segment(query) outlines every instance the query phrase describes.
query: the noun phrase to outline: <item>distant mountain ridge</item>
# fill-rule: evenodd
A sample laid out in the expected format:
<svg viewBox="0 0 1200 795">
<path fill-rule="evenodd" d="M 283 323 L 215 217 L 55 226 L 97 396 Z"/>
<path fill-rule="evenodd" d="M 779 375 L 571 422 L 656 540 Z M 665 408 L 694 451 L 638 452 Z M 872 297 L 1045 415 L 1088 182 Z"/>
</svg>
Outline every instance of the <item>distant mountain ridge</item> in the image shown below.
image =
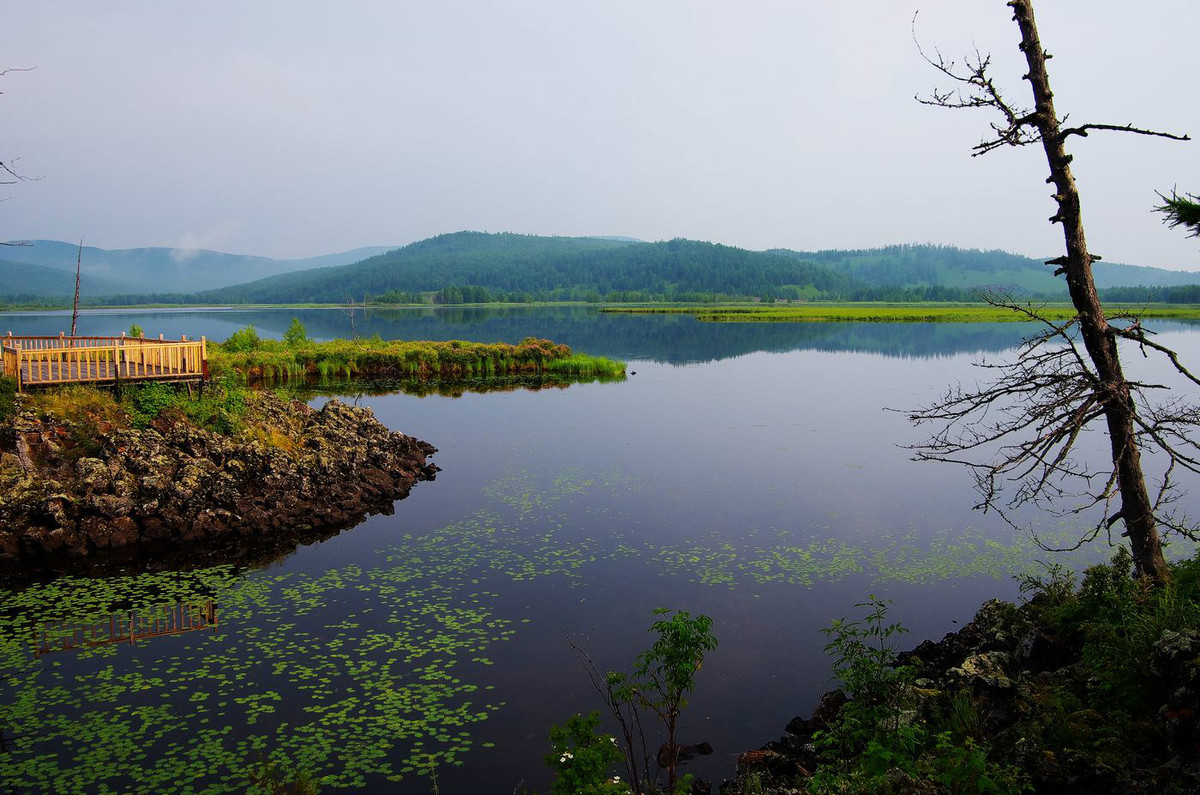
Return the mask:
<svg viewBox="0 0 1200 795">
<path fill-rule="evenodd" d="M 150 248 L 113 251 L 84 247 L 84 297 L 106 296 L 110 303 L 338 303 L 370 297 L 399 302 L 432 299 L 441 303 L 550 300 L 617 301 L 706 301 L 753 298 L 765 300 L 974 300 L 980 287 L 1014 288 L 1036 297 L 1066 299 L 1065 285 L 1042 260 L 997 250 L 983 251 L 923 243 L 854 250 L 795 251 L 786 249 L 758 251 L 687 239 L 653 242 L 613 236 L 557 237 L 464 231 L 440 235 L 394 249 L 368 248 L 299 260 L 279 260 L 209 251 Z M 4 249 L 13 278 L 0 280 L 0 297 L 12 302 L 12 296 L 67 296 L 72 290 L 76 245 L 54 241 L 35 241 L 34 246 Z M 1152 294 L 1200 295 L 1200 291 L 1174 290 L 1176 285 L 1200 285 L 1200 274 L 1101 262 L 1093 267 L 1100 288 L 1143 287 L 1144 300 L 1164 300 Z"/>
<path fill-rule="evenodd" d="M 203 249 L 152 247 L 114 250 L 83 246 L 81 260 L 84 282 L 90 295 L 126 293 L 190 293 L 227 286 L 269 276 L 355 262 L 387 251 L 390 247 L 366 247 L 338 253 L 302 259 L 277 259 L 251 255 L 231 254 Z M 79 244 L 50 240 L 32 240 L 26 245 L 4 247 L 0 252 L 8 261 L 72 272 L 72 282 Z M 56 294 L 47 291 L 54 280 L 49 275 L 42 281 L 32 270 L 24 275 L 28 280 L 24 289 L 8 284 L 0 285 L 1 294 L 19 293 L 45 295 Z M 104 292 L 97 292 L 100 285 L 105 285 Z"/>
<path fill-rule="evenodd" d="M 75 270 L 66 270 L 7 260 L 0 260 L 0 295 L 17 297 L 40 298 L 63 296 L 73 296 L 75 287 Z M 81 285 L 81 297 L 91 297 L 129 292 L 137 289 L 133 284 L 99 277 L 90 276 Z"/>
</svg>

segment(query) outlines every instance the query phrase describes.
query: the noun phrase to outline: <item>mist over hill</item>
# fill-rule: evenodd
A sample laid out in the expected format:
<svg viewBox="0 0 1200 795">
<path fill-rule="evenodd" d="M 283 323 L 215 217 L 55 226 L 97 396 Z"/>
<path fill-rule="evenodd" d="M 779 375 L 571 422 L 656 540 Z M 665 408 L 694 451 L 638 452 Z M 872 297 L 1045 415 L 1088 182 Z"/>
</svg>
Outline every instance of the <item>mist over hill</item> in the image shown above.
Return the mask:
<svg viewBox="0 0 1200 795">
<path fill-rule="evenodd" d="M 4 259 L 0 261 L 0 295 L 18 297 L 39 298 L 65 296 L 73 296 L 75 288 L 74 261 L 70 270 L 66 270 Z M 128 292 L 138 289 L 134 283 L 89 275 L 81 287 L 81 296 L 90 297 Z"/>
<path fill-rule="evenodd" d="M 387 247 L 366 247 L 338 253 L 302 259 L 279 259 L 206 250 L 156 247 L 110 250 L 84 245 L 80 258 L 82 272 L 89 295 L 125 293 L 191 293 L 240 283 L 263 277 L 355 262 L 386 251 Z M 54 271 L 70 271 L 72 293 L 76 258 L 80 253 L 78 244 L 51 240 L 34 240 L 25 245 L 5 247 L 5 259 L 26 265 L 39 266 Z M 58 284 L 56 274 L 22 270 L 25 290 L 9 284 L 0 285 L 4 295 L 20 292 L 35 295 L 54 295 L 53 286 Z"/>
</svg>

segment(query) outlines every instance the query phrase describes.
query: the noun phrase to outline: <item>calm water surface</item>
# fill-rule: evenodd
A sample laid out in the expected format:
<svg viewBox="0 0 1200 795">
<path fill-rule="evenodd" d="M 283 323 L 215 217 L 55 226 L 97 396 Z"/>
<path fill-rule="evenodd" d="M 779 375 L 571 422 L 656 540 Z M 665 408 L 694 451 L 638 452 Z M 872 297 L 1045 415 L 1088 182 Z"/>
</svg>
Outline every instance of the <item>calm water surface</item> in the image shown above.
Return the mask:
<svg viewBox="0 0 1200 795">
<path fill-rule="evenodd" d="M 710 614 L 721 646 L 707 658 L 683 721 L 685 742 L 710 741 L 716 752 L 691 768 L 706 779 L 731 775 L 736 754 L 775 737 L 831 684 L 820 629 L 872 593 L 895 600 L 893 615 L 913 631 L 906 646 L 964 624 L 984 598 L 1016 596 L 1013 575 L 1046 554 L 996 519 L 976 513 L 966 472 L 910 461 L 902 445 L 921 438 L 892 407 L 911 407 L 934 398 L 948 383 L 977 377 L 971 361 L 1009 350 L 1026 330 L 1017 324 L 700 324 L 688 318 L 609 316 L 573 309 L 388 312 L 354 318 L 358 334 L 411 338 L 515 341 L 532 334 L 630 361 L 627 382 L 444 397 L 348 395 L 390 426 L 435 443 L 442 472 L 385 515 L 261 567 L 101 579 L 78 578 L 5 593 L 0 618 L 0 792 L 234 792 L 246 789 L 239 770 L 271 758 L 327 776 L 326 791 L 428 793 L 432 768 L 442 792 L 512 792 L 520 782 L 546 792 L 546 729 L 576 712 L 600 708 L 566 639 L 586 644 L 602 667 L 624 667 L 646 644 L 652 609 L 665 606 Z M 336 310 L 87 312 L 81 333 L 110 335 L 138 322 L 150 334 L 223 337 L 246 324 L 277 337 L 297 315 L 315 337 L 349 336 L 349 317 Z M 156 638 L 34 655 L 33 633 L 62 633 L 132 613 L 152 613 L 180 600 L 216 604 L 217 627 Z M 6 314 L 3 330 L 37 335 L 63 330 L 63 314 Z M 1200 338 L 1190 326 L 1163 323 L 1161 340 L 1197 356 Z M 1050 522 L 1045 534 L 1065 538 L 1079 529 Z"/>
</svg>

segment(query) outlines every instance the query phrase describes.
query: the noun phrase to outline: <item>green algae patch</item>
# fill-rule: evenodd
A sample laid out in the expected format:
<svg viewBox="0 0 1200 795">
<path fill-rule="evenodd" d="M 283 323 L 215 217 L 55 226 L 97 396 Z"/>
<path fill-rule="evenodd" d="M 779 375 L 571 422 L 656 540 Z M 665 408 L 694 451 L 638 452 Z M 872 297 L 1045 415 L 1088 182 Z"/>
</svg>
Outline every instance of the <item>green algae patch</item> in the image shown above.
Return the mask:
<svg viewBox="0 0 1200 795">
<path fill-rule="evenodd" d="M 311 773 L 327 791 L 381 789 L 392 781 L 467 762 L 474 751 L 498 740 L 488 732 L 488 719 L 518 696 L 493 690 L 493 663 L 528 618 L 503 614 L 498 599 L 506 584 L 549 578 L 584 587 L 595 565 L 637 564 L 637 571 L 723 589 L 786 585 L 811 590 L 856 575 L 880 582 L 938 583 L 964 576 L 1003 577 L 1033 571 L 1048 554 L 1024 536 L 990 538 L 981 530 L 883 534 L 853 541 L 820 536 L 819 528 L 723 528 L 670 543 L 651 543 L 623 511 L 643 485 L 627 474 L 577 469 L 542 474 L 516 469 L 484 487 L 485 507 L 428 532 L 410 533 L 377 552 L 370 565 L 340 565 L 318 572 L 241 571 L 231 566 L 103 579 L 67 577 L 4 594 L 0 614 L 0 791 L 74 793 L 231 793 L 248 791 L 252 773 L 264 765 Z M 102 627 L 116 617 L 148 624 L 181 605 L 211 605 L 215 620 L 194 631 L 132 642 L 65 645 L 83 627 Z M 1106 550 L 1098 543 L 1067 560 L 1083 564 Z M 577 517 L 584 511 L 603 538 L 579 531 Z M 1069 540 L 1075 529 L 1063 525 L 1045 542 Z"/>
<path fill-rule="evenodd" d="M 472 728 L 498 709 L 470 672 L 485 669 L 488 650 L 516 632 L 489 607 L 494 595 L 465 588 L 442 571 L 437 579 L 394 560 L 380 568 L 342 567 L 319 575 L 254 573 L 238 576 L 227 566 L 189 574 L 193 586 L 180 589 L 176 573 L 100 580 L 69 578 L 27 588 L 6 598 L 0 622 L 0 661 L 3 672 L 0 716 L 7 752 L 0 762 L 0 786 L 7 791 L 216 793 L 246 791 L 251 770 L 269 760 L 289 769 L 314 771 L 326 788 L 362 788 L 369 777 L 395 777 L 441 764 L 456 764 L 473 745 Z M 216 625 L 170 638 L 84 646 L 40 654 L 31 639 L 46 631 L 65 633 L 131 612 L 154 616 L 165 597 L 214 602 Z"/>
</svg>

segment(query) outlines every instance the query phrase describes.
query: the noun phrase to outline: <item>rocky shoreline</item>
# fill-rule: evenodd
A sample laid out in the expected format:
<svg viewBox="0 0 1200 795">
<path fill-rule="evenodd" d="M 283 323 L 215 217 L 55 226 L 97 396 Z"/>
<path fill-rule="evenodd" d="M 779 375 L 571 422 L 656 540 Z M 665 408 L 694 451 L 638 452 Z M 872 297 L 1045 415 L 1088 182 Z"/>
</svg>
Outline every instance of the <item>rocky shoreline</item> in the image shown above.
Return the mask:
<svg viewBox="0 0 1200 795">
<path fill-rule="evenodd" d="M 235 543 L 268 536 L 337 529 L 357 523 L 369 514 L 387 511 L 419 481 L 433 479 L 438 468 L 426 459 L 437 450 L 430 444 L 382 426 L 370 410 L 330 400 L 319 410 L 263 392 L 252 395 L 254 415 L 269 418 L 270 430 L 254 437 L 222 435 L 196 426 L 177 414 L 163 413 L 146 428 L 121 427 L 102 419 L 83 430 L 75 422 L 20 406 L 0 430 L 0 565 L 8 568 L 56 557 L 84 558 L 139 548 L 195 542 Z"/>
<path fill-rule="evenodd" d="M 1070 795 L 1125 795 L 1129 793 L 1200 793 L 1200 628 L 1163 629 L 1147 641 L 1144 656 L 1132 663 L 1143 675 L 1139 697 L 1122 697 L 1112 691 L 1112 682 L 1096 675 L 1097 667 L 1124 665 L 1118 659 L 1089 659 L 1087 632 L 1058 634 L 1062 627 L 1044 620 L 1046 594 L 1020 606 L 993 600 L 984 604 L 970 624 L 937 642 L 927 641 L 897 656 L 894 666 L 909 668 L 897 681 L 893 736 L 913 727 L 958 727 L 945 735 L 944 759 L 933 764 L 915 757 L 884 766 L 871 777 L 843 776 L 835 789 L 818 787 L 814 774 L 824 766 L 852 770 L 851 757 L 822 754 L 817 739 L 835 725 L 851 700 L 840 689 L 826 693 L 810 717 L 790 720 L 781 738 L 738 757 L 736 776 L 720 785 L 722 795 L 798 795 L 817 791 L 884 792 L 897 795 L 969 792 L 1028 792 Z M 1005 770 L 1013 777 L 1001 787 L 988 770 Z M 971 768 L 961 760 L 985 758 L 989 767 Z M 860 747 L 852 753 L 865 755 L 871 751 Z M 981 750 L 977 757 L 963 752 Z"/>
</svg>

